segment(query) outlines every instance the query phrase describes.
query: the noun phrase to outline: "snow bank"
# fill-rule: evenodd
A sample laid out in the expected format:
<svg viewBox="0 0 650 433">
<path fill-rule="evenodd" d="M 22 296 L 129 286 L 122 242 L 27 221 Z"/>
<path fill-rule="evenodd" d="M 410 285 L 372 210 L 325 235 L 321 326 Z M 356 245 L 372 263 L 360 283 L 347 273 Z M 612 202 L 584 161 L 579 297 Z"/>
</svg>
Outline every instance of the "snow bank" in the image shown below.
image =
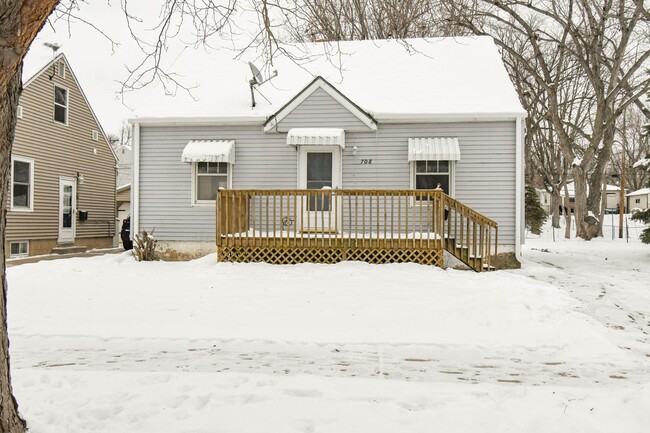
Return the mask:
<svg viewBox="0 0 650 433">
<path fill-rule="evenodd" d="M 608 341 L 606 331 L 575 310 L 576 301 L 547 284 L 507 272 L 478 274 L 466 271 L 446 270 L 412 264 L 376 265 L 354 262 L 331 265 L 306 264 L 291 266 L 252 264 L 215 263 L 214 254 L 191 262 L 135 262 L 128 253 L 116 256 L 60 260 L 10 268 L 10 332 L 15 335 L 87 335 L 103 337 L 207 338 L 315 342 L 408 344 L 412 343 L 491 346 L 552 347 L 568 357 L 606 356 L 620 358 L 623 352 Z"/>
</svg>

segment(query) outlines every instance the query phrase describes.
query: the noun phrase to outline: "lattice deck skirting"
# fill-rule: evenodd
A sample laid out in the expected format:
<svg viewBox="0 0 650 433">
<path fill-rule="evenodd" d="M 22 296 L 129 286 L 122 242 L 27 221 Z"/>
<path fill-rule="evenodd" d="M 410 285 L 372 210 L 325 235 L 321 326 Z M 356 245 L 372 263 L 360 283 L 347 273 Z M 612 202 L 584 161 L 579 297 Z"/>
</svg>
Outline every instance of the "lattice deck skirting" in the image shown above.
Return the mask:
<svg viewBox="0 0 650 433">
<path fill-rule="evenodd" d="M 217 262 L 264 262 L 272 264 L 293 264 L 309 262 L 314 263 L 337 263 L 343 261 L 361 261 L 376 264 L 411 262 L 426 265 L 443 266 L 443 250 L 393 249 L 373 249 L 310 247 L 312 248 L 252 247 L 237 246 L 239 247 L 217 247 Z"/>
</svg>

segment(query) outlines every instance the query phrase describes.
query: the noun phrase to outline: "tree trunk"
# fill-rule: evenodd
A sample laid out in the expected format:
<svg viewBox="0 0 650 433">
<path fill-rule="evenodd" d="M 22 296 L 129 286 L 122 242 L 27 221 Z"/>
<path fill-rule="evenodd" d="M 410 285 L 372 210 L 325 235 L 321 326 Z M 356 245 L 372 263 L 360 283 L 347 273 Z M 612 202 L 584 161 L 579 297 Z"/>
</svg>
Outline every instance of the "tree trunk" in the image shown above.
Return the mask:
<svg viewBox="0 0 650 433">
<path fill-rule="evenodd" d="M 575 190 L 574 215 L 576 226 L 577 236 L 586 240 L 590 240 L 598 235 L 600 228 L 600 220 L 592 216 L 589 216 L 587 202 L 587 181 L 585 173 L 583 169 L 580 165 L 575 165 L 572 170 Z"/>
<path fill-rule="evenodd" d="M 552 217 L 552 227 L 556 228 L 560 228 L 560 206 L 561 200 L 560 191 L 554 188 L 550 195 L 550 209 Z"/>
<path fill-rule="evenodd" d="M 6 216 L 8 201 L 11 148 L 14 138 L 18 100 L 22 89 L 22 61 L 34 39 L 60 0 L 2 0 L 0 4 L 0 184 L 1 191 L 0 204 L 0 277 L 2 288 L 0 295 L 0 433 L 22 433 L 26 431 L 26 423 L 19 415 L 17 402 L 13 395 L 11 383 L 9 355 L 9 343 L 7 323 L 7 294 L 5 238 Z"/>
<path fill-rule="evenodd" d="M 6 216 L 9 194 L 9 184 L 11 148 L 13 142 L 16 120 L 16 111 L 21 88 L 21 67 L 8 83 L 6 92 L 0 96 L 0 183 L 2 191 L 0 202 L 0 233 L 2 241 L 0 245 L 1 262 L 0 267 L 2 290 L 0 294 L 0 433 L 23 433 L 26 429 L 26 423 L 19 415 L 17 402 L 13 395 L 10 373 L 9 352 L 9 341 L 7 329 L 7 287 L 5 259 L 6 255 L 5 250 L 6 245 L 5 238 Z"/>
</svg>

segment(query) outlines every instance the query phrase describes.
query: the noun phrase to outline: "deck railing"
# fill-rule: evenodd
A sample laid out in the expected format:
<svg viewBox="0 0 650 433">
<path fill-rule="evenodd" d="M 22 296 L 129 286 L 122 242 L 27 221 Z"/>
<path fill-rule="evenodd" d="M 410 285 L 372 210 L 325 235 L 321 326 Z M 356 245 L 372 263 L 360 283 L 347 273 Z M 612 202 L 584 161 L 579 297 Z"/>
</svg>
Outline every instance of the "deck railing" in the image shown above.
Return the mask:
<svg viewBox="0 0 650 433">
<path fill-rule="evenodd" d="M 497 236 L 497 224 L 438 190 L 371 190 L 323 189 L 319 190 L 220 190 L 217 195 L 217 245 L 220 249 L 255 248 L 271 248 L 275 251 L 286 249 L 337 249 L 343 251 L 366 251 L 368 256 L 382 255 L 376 251 L 407 251 L 406 257 L 415 252 L 440 252 L 437 264 L 441 264 L 443 248 L 476 270 L 493 269 L 492 258 L 496 254 Z"/>
</svg>

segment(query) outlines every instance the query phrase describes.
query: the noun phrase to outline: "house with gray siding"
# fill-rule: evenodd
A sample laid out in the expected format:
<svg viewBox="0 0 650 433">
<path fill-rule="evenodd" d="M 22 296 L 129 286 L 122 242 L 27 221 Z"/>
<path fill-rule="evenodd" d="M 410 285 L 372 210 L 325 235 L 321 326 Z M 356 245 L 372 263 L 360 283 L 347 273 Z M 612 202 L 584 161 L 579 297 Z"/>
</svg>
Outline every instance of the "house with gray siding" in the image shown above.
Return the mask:
<svg viewBox="0 0 650 433">
<path fill-rule="evenodd" d="M 277 75 L 261 85 L 255 83 L 247 63 L 225 59 L 233 56 L 213 54 L 195 59 L 181 59 L 176 63 L 191 65 L 199 85 L 191 102 L 145 98 L 156 103 L 143 104 L 133 124 L 132 234 L 142 229 L 154 230 L 163 254 L 175 257 L 193 257 L 214 250 L 221 233 L 216 232 L 217 196 L 220 190 L 249 191 L 242 231 L 259 233 L 262 221 L 267 234 L 274 221 L 274 233 L 338 233 L 342 239 L 353 225 L 348 216 L 357 211 L 360 223 L 369 225 L 362 237 L 372 239 L 382 233 L 389 239 L 412 234 L 415 217 L 428 223 L 437 219 L 436 207 L 416 191 L 442 190 L 447 197 L 498 224 L 498 252 L 518 255 L 523 238 L 523 110 L 493 41 L 485 36 L 394 41 L 362 41 L 300 45 L 300 53 L 308 52 L 309 61 L 299 64 L 295 58 L 274 58 Z M 275 196 L 272 216 L 264 190 L 304 191 L 309 190 L 329 191 L 321 197 L 287 197 L 284 202 Z M 346 190 L 375 191 L 367 196 L 355 206 L 343 197 Z M 451 229 L 450 204 L 444 204 L 444 226 Z M 407 200 L 384 191 L 415 191 Z M 275 75 L 267 68 L 265 77 Z"/>
<path fill-rule="evenodd" d="M 19 102 L 16 127 L 11 156 L 10 200 L 7 210 L 6 247 L 10 257 L 17 257 L 96 248 L 112 247 L 115 230 L 115 201 L 116 157 L 98 120 L 65 55 L 59 54 L 24 82 Z"/>
</svg>

